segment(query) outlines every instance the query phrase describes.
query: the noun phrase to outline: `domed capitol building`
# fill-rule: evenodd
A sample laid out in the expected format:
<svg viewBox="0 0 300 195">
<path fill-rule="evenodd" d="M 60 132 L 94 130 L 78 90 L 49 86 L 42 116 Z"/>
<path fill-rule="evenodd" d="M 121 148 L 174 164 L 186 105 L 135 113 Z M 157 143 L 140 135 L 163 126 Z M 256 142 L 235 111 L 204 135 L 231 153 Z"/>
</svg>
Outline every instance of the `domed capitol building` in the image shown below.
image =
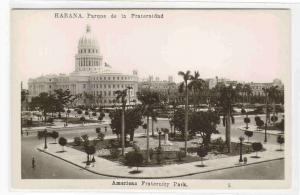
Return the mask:
<svg viewBox="0 0 300 195">
<path fill-rule="evenodd" d="M 71 94 L 80 96 L 88 94 L 98 98 L 99 103 L 103 105 L 112 105 L 113 101 L 116 97 L 114 92 L 118 90 L 123 90 L 130 86 L 132 89 L 128 91 L 131 100 L 136 100 L 136 93 L 138 89 L 138 78 L 137 71 L 135 71 L 131 74 L 123 74 L 112 70 L 111 66 L 103 62 L 103 57 L 100 52 L 99 46 L 97 41 L 92 34 L 90 26 L 87 26 L 85 34 L 79 39 L 78 46 L 78 50 L 75 56 L 75 71 L 74 71 L 68 75 L 64 74 L 54 75 L 47 75 L 32 79 L 32 78 L 28 80 L 29 99 L 38 95 L 43 92 L 52 93 L 57 89 L 70 90 Z M 85 103 L 77 100 L 77 104 Z M 82 101 L 86 101 L 83 98 Z"/>
</svg>

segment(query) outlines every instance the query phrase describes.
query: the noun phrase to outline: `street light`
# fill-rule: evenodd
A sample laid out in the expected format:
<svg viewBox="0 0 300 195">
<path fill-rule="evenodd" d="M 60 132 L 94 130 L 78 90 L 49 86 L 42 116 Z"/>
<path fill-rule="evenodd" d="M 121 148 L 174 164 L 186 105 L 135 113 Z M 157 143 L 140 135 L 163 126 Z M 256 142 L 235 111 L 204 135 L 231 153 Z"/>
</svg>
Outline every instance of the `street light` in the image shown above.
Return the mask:
<svg viewBox="0 0 300 195">
<path fill-rule="evenodd" d="M 239 137 L 240 143 L 240 157 L 239 161 L 240 163 L 243 162 L 242 155 L 242 142 L 243 142 L 245 138 L 242 136 Z"/>
<path fill-rule="evenodd" d="M 158 135 L 159 133 L 159 148 L 161 148 L 161 131 L 159 131 Z"/>
<path fill-rule="evenodd" d="M 161 146 L 161 129 L 160 131 L 158 127 L 157 129 L 156 129 L 159 135 L 159 145 L 158 147 L 160 150 Z"/>
<path fill-rule="evenodd" d="M 44 134 L 44 149 L 47 149 L 47 130 L 45 127 Z"/>
</svg>

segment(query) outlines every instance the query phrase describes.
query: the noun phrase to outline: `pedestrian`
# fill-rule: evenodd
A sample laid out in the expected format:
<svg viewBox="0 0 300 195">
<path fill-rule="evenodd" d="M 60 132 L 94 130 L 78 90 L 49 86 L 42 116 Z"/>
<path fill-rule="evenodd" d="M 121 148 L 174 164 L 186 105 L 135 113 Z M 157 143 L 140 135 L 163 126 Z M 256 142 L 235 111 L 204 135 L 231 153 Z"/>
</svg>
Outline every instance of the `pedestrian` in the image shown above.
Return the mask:
<svg viewBox="0 0 300 195">
<path fill-rule="evenodd" d="M 247 157 L 245 157 L 243 158 L 244 164 L 247 164 Z"/>
<path fill-rule="evenodd" d="M 105 125 L 105 134 L 107 131 L 107 127 Z"/>
<path fill-rule="evenodd" d="M 94 167 L 96 161 L 93 155 L 92 161 L 93 165 L 92 166 Z"/>
<path fill-rule="evenodd" d="M 35 159 L 36 158 L 32 157 L 32 167 L 34 170 L 36 165 L 35 164 Z"/>
<path fill-rule="evenodd" d="M 26 132 L 27 137 L 29 134 L 28 129 Z"/>
</svg>

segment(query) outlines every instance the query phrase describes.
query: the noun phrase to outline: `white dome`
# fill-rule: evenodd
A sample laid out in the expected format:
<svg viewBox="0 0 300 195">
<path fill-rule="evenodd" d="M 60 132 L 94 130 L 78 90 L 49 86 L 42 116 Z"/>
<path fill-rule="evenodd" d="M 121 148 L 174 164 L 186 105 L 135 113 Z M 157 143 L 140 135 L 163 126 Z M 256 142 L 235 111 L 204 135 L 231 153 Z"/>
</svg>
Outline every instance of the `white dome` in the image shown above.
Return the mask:
<svg viewBox="0 0 300 195">
<path fill-rule="evenodd" d="M 94 36 L 92 35 L 91 31 L 90 26 L 87 26 L 86 31 L 86 33 L 79 39 L 78 48 L 79 49 L 98 49 L 99 47 L 98 48 L 98 43 Z"/>
</svg>

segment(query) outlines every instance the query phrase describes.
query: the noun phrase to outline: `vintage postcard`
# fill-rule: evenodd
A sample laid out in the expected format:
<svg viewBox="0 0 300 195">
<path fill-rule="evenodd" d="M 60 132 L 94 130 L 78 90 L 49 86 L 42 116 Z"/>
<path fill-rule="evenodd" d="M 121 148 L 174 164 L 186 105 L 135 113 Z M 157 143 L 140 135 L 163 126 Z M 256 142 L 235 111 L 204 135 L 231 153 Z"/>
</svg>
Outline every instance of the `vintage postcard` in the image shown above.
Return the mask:
<svg viewBox="0 0 300 195">
<path fill-rule="evenodd" d="M 12 114 L 12 185 L 14 189 L 64 189 L 147 190 L 235 189 L 289 189 L 291 185 L 292 159 L 291 130 L 291 94 L 290 9 L 11 9 Z"/>
</svg>

